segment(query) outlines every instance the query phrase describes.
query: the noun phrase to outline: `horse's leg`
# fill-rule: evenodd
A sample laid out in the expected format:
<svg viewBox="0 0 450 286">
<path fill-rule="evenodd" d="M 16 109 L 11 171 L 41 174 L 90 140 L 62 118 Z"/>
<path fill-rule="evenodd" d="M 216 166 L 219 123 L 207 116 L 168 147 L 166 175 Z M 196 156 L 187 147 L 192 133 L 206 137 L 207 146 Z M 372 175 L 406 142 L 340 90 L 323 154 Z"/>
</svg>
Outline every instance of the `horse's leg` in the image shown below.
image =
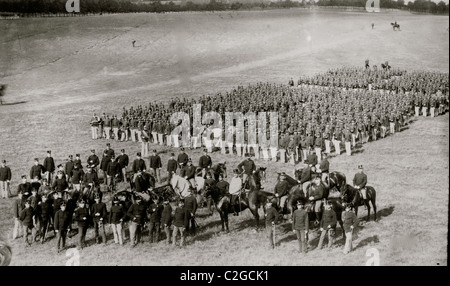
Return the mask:
<svg viewBox="0 0 450 286">
<path fill-rule="evenodd" d="M 371 200 L 374 211 L 374 220 L 376 223 L 377 219 L 377 210 L 375 200 L 373 197 L 372 200 Z"/>
<path fill-rule="evenodd" d="M 221 221 L 222 231 L 226 230 L 225 229 L 225 214 L 221 209 L 219 212 Z"/>
<path fill-rule="evenodd" d="M 342 219 L 339 219 L 338 221 L 340 226 L 342 230 L 344 241 L 346 238 L 345 231 L 344 230 L 343 223 Z"/>
<path fill-rule="evenodd" d="M 371 208 L 370 206 L 368 198 L 367 200 L 366 198 L 365 203 L 366 204 L 368 211 L 368 216 L 366 221 L 370 221 L 370 212 Z"/>
<path fill-rule="evenodd" d="M 226 230 L 227 234 L 229 232 L 229 228 L 228 215 L 228 207 L 225 212 L 224 210 L 224 218 Z"/>
</svg>

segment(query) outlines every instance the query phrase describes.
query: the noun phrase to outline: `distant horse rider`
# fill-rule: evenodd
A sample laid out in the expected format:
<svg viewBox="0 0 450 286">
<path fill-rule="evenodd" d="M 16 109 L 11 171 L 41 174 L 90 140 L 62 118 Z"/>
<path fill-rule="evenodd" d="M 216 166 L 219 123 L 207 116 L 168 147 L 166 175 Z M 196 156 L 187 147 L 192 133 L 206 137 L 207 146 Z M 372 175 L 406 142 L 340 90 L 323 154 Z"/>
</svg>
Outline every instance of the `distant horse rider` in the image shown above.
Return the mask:
<svg viewBox="0 0 450 286">
<path fill-rule="evenodd" d="M 275 197 L 277 198 L 278 205 L 280 208 L 282 213 L 285 204 L 288 197 L 289 189 L 289 184 L 286 180 L 285 174 L 283 171 L 280 175 L 280 182 L 277 184 L 276 184 L 274 192 L 275 192 Z"/>
</svg>

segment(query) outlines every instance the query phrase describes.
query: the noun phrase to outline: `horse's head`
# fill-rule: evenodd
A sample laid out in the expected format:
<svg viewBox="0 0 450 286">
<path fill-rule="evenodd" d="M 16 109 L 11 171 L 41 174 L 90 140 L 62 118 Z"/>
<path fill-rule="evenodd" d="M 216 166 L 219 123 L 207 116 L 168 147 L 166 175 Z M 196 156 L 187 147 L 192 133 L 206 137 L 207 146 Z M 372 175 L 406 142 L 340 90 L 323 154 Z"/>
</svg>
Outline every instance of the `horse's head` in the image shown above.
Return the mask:
<svg viewBox="0 0 450 286">
<path fill-rule="evenodd" d="M 225 178 L 227 178 L 227 174 L 226 161 L 223 163 L 219 163 L 218 166 L 218 170 L 217 168 L 219 175 L 221 175 Z"/>
<path fill-rule="evenodd" d="M 300 179 L 303 169 L 295 169 L 294 171 L 294 175 L 295 179 L 300 180 Z"/>
<path fill-rule="evenodd" d="M 258 178 L 261 183 L 265 183 L 266 179 L 266 169 L 268 168 L 264 167 L 259 167 L 258 171 L 256 173 L 258 174 Z"/>
</svg>

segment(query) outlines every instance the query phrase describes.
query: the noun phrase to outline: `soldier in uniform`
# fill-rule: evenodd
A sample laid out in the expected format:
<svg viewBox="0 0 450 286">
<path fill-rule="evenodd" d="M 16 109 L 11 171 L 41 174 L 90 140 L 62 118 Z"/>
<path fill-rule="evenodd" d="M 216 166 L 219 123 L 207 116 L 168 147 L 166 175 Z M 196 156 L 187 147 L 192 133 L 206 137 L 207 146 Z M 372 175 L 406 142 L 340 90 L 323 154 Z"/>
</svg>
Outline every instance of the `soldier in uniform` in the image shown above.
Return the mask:
<svg viewBox="0 0 450 286">
<path fill-rule="evenodd" d="M 184 199 L 180 199 L 178 203 L 178 206 L 175 210 L 173 220 L 173 227 L 174 225 L 172 236 L 172 242 L 173 246 L 176 246 L 178 231 L 180 234 L 180 246 L 184 246 L 185 235 L 185 231 L 189 224 L 189 212 L 186 208 L 184 204 Z"/>
<path fill-rule="evenodd" d="M 78 204 L 78 208 L 75 211 L 74 216 L 74 220 L 77 221 L 78 227 L 78 235 L 79 233 L 78 242 L 79 244 L 77 248 L 82 250 L 85 246 L 85 238 L 87 230 L 89 225 L 90 217 L 90 212 L 87 206 L 86 205 L 84 200 L 80 200 Z"/>
<path fill-rule="evenodd" d="M 127 215 L 130 219 L 129 227 L 130 235 L 130 239 L 131 247 L 135 247 L 138 242 L 139 244 L 141 237 L 141 232 L 146 220 L 146 213 L 147 209 L 145 204 L 142 200 L 142 197 L 137 196 L 134 204 L 131 205 L 127 212 Z"/>
<path fill-rule="evenodd" d="M 239 164 L 238 164 L 237 168 L 241 174 L 243 172 L 242 182 L 245 184 L 247 181 L 247 179 L 248 177 L 253 175 L 253 174 L 256 170 L 256 166 L 249 153 L 247 153 L 244 155 L 248 158 Z"/>
<path fill-rule="evenodd" d="M 309 221 L 308 214 L 305 209 L 304 211 L 304 206 L 303 202 L 299 200 L 298 202 L 297 200 L 297 208 L 293 213 L 292 228 L 294 233 L 296 234 L 299 245 L 299 248 L 298 253 L 303 252 L 301 253 L 306 254 L 307 250 L 307 235 L 309 231 Z"/>
<path fill-rule="evenodd" d="M 91 206 L 90 213 L 92 214 L 93 218 L 95 234 L 95 239 L 97 244 L 100 244 L 100 237 L 101 235 L 103 244 L 106 245 L 107 243 L 105 229 L 105 225 L 107 217 L 107 213 L 106 204 L 102 202 L 101 201 L 100 196 L 96 195 L 94 199 L 95 203 Z M 100 235 L 99 234 L 100 231 Z"/>
<path fill-rule="evenodd" d="M 69 213 L 66 210 L 66 204 L 64 203 L 60 205 L 60 210 L 59 210 L 55 213 L 54 222 L 54 229 L 56 233 L 57 253 L 58 253 L 63 250 L 64 250 L 65 246 L 67 233 L 69 229 L 70 219 Z"/>
<path fill-rule="evenodd" d="M 275 235 L 276 231 L 275 226 L 278 222 L 279 215 L 276 209 L 272 203 L 273 202 L 268 202 L 266 206 L 265 220 L 265 224 L 269 241 L 269 245 L 271 249 L 274 249 L 276 244 L 275 240 Z"/>
<path fill-rule="evenodd" d="M 156 181 L 159 183 L 161 182 L 161 178 L 160 171 L 162 167 L 161 159 L 156 150 L 154 150 L 153 149 L 152 154 L 149 158 L 149 166 L 150 174 L 155 177 Z"/>
<path fill-rule="evenodd" d="M 116 159 L 116 162 L 119 164 L 121 171 L 123 183 L 127 181 L 126 172 L 127 167 L 129 163 L 129 158 L 127 154 L 125 154 L 125 150 L 124 149 L 120 149 L 121 153 Z"/>
<path fill-rule="evenodd" d="M 189 158 L 185 151 L 184 147 L 183 146 L 180 150 L 181 152 L 178 156 L 177 160 L 179 167 L 180 172 L 182 168 L 186 166 Z"/>
<path fill-rule="evenodd" d="M 135 160 L 133 161 L 132 170 L 134 174 L 133 179 L 133 183 L 136 178 L 138 172 L 145 172 L 147 168 L 146 167 L 145 161 L 141 158 L 141 152 L 138 152 L 136 156 L 137 156 Z"/>
<path fill-rule="evenodd" d="M 199 168 L 201 168 L 203 178 L 206 178 L 206 174 L 212 166 L 212 162 L 211 158 L 207 153 L 207 149 L 205 149 L 203 150 L 203 154 L 200 158 L 199 161 Z"/>
<path fill-rule="evenodd" d="M 6 165 L 6 160 L 2 160 L 2 162 L 0 166 L 0 192 L 3 199 L 8 198 L 11 196 L 10 187 L 11 176 L 11 172 L 10 168 Z"/>
<path fill-rule="evenodd" d="M 92 149 L 91 152 L 91 154 L 87 159 L 88 166 L 91 166 L 93 169 L 93 171 L 97 172 L 97 167 L 100 163 L 99 157 L 95 154 L 95 149 Z"/>
<path fill-rule="evenodd" d="M 164 200 L 163 203 L 163 210 L 161 216 L 161 223 L 164 228 L 164 230 L 166 237 L 166 244 L 170 244 L 171 242 L 171 235 L 170 228 L 172 221 L 172 208 L 168 200 Z"/>
<path fill-rule="evenodd" d="M 187 166 L 183 167 L 180 173 L 180 176 L 186 179 L 189 183 L 192 188 L 196 188 L 195 175 L 196 168 L 192 165 L 192 161 L 189 157 L 188 163 L 187 161 Z"/>
<path fill-rule="evenodd" d="M 35 221 L 35 210 L 31 207 L 31 203 L 30 199 L 25 201 L 25 206 L 20 213 L 19 219 L 22 223 L 24 236 L 24 241 L 29 247 L 31 244 L 31 242 L 34 242 L 36 237 L 36 233 L 35 224 L 34 219 Z M 29 231 L 31 231 L 32 235 L 32 239 L 30 243 L 28 240 Z"/>
<path fill-rule="evenodd" d="M 149 239 L 150 243 L 159 243 L 161 225 L 161 221 L 162 213 L 164 209 L 163 205 L 159 202 L 159 199 L 155 197 L 154 199 L 153 197 L 153 202 L 147 210 L 148 215 L 149 219 Z"/>
<path fill-rule="evenodd" d="M 358 166 L 359 172 L 360 173 L 356 173 L 353 179 L 353 183 L 354 187 L 358 189 L 360 193 L 360 194 L 365 201 L 366 197 L 366 191 L 365 187 L 367 183 L 367 176 L 364 172 L 362 164 Z"/>
<path fill-rule="evenodd" d="M 280 182 L 277 183 L 274 190 L 275 197 L 277 198 L 277 203 L 283 213 L 283 209 L 286 207 L 285 205 L 288 198 L 289 190 L 289 184 L 286 180 L 285 174 L 283 171 L 280 175 Z"/>
<path fill-rule="evenodd" d="M 114 240 L 115 244 L 118 244 L 123 245 L 123 226 L 126 210 L 125 212 L 124 207 L 120 202 L 118 196 L 114 196 L 112 201 L 112 205 L 109 214 L 109 223 L 111 224 L 112 232 L 113 230 Z"/>
<path fill-rule="evenodd" d="M 322 218 L 320 222 L 320 229 L 321 233 L 318 246 L 318 249 L 322 249 L 322 246 L 326 235 L 328 232 L 328 248 L 332 248 L 331 247 L 334 241 L 334 236 L 337 223 L 337 218 L 336 213 L 332 208 L 332 206 L 330 202 L 326 202 L 325 205 L 325 209 L 323 212 Z"/>
<path fill-rule="evenodd" d="M 172 176 L 177 171 L 178 165 L 177 161 L 174 159 L 175 155 L 174 153 L 171 153 L 170 157 L 168 161 L 167 166 L 168 177 L 167 181 L 170 183 Z"/>
<path fill-rule="evenodd" d="M 70 155 L 68 156 L 69 160 L 66 163 L 64 168 L 64 172 L 65 172 L 67 182 L 71 183 L 72 172 L 74 167 L 73 156 L 74 155 Z"/>
<path fill-rule="evenodd" d="M 24 207 L 23 199 L 23 195 L 22 191 L 18 191 L 18 198 L 13 201 L 12 206 L 12 214 L 14 218 L 13 238 L 13 240 L 14 240 L 20 236 L 21 236 L 22 229 L 20 221 L 20 214 Z"/>
<path fill-rule="evenodd" d="M 352 206 L 348 203 L 345 208 L 345 210 L 342 214 L 343 227 L 344 229 L 346 240 L 343 252 L 344 254 L 348 254 L 352 249 L 352 245 L 353 233 L 354 229 L 358 226 L 358 219 L 356 215 L 353 210 Z"/>
<path fill-rule="evenodd" d="M 33 178 L 38 177 L 39 180 L 43 179 L 42 178 L 42 174 L 45 173 L 45 169 L 43 165 L 39 164 L 39 159 L 37 158 L 34 159 L 34 164 L 31 169 L 30 172 L 30 178 Z"/>
</svg>

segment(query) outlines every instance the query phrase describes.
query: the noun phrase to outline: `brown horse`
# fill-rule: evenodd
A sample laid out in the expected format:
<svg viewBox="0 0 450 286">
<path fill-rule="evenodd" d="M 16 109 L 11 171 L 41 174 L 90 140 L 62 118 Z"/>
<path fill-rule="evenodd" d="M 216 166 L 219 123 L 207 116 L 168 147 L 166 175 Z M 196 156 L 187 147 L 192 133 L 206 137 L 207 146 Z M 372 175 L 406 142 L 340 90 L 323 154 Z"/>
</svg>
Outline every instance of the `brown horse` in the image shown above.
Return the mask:
<svg viewBox="0 0 450 286">
<path fill-rule="evenodd" d="M 358 207 L 365 205 L 368 211 L 367 221 L 370 221 L 370 213 L 371 209 L 370 204 L 371 203 L 374 210 L 374 221 L 378 220 L 377 219 L 376 195 L 376 192 L 374 188 L 370 186 L 365 186 L 366 192 L 366 199 L 364 200 L 361 196 L 359 190 L 350 185 L 347 184 L 342 195 L 343 201 L 348 204 L 352 204 L 355 209 L 356 216 L 358 212 Z"/>
</svg>

